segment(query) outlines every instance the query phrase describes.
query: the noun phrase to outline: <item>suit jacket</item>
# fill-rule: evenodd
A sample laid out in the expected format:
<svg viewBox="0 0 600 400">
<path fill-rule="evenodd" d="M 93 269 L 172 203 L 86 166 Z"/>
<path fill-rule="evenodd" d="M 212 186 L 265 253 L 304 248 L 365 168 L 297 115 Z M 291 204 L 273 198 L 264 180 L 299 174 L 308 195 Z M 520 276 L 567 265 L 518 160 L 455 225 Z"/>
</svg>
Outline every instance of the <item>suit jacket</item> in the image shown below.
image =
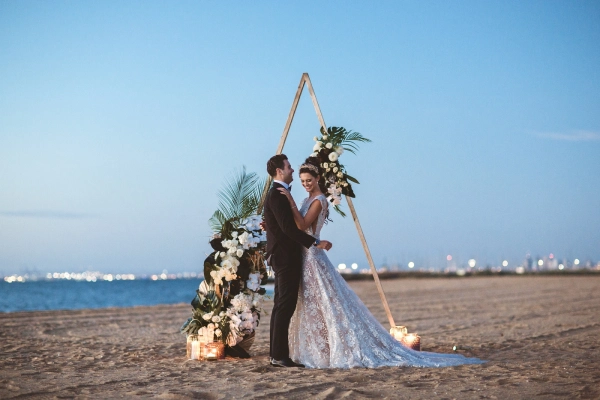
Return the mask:
<svg viewBox="0 0 600 400">
<path fill-rule="evenodd" d="M 308 248 L 315 242 L 315 238 L 299 229 L 294 220 L 292 210 L 289 202 L 286 197 L 276 189 L 283 187 L 280 183 L 274 182 L 266 197 L 264 208 L 264 218 L 267 225 L 267 254 L 271 256 L 270 264 L 276 268 L 279 266 L 292 266 L 301 264 L 301 246 Z"/>
</svg>

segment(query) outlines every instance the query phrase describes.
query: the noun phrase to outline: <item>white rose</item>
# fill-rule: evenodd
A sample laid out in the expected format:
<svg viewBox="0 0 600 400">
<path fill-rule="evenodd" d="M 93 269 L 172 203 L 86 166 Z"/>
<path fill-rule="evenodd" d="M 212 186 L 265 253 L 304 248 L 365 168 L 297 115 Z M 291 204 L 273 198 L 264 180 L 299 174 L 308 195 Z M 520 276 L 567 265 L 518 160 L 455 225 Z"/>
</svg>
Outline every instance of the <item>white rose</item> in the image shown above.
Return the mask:
<svg viewBox="0 0 600 400">
<path fill-rule="evenodd" d="M 233 238 L 237 238 L 238 234 L 238 232 L 234 231 L 235 232 L 231 232 L 233 233 L 231 234 Z"/>
<path fill-rule="evenodd" d="M 244 321 L 241 325 L 240 327 L 243 329 L 248 330 L 252 330 L 254 325 L 253 322 L 254 321 Z"/>
<path fill-rule="evenodd" d="M 236 253 L 237 257 L 242 257 L 244 253 L 244 250 L 242 249 L 238 249 Z"/>
<path fill-rule="evenodd" d="M 338 167 L 334 167 L 333 170 L 334 173 L 338 172 Z"/>
<path fill-rule="evenodd" d="M 344 150 L 344 148 L 340 146 L 337 146 L 335 150 L 339 157 L 340 156 L 343 154 Z"/>
<path fill-rule="evenodd" d="M 218 337 L 220 337 L 222 333 L 220 329 L 216 328 L 218 329 L 215 329 L 214 334 Z"/>
<path fill-rule="evenodd" d="M 250 236 L 248 232 L 244 232 L 238 237 L 240 244 L 244 245 L 245 244 L 247 243 L 249 236 Z"/>
<path fill-rule="evenodd" d="M 325 140 L 329 139 L 328 138 L 328 136 L 327 135 L 323 135 L 322 139 Z"/>
<path fill-rule="evenodd" d="M 205 314 L 201 317 L 206 321 L 210 321 L 212 318 L 213 314 L 211 311 L 210 313 Z"/>
<path fill-rule="evenodd" d="M 239 243 L 238 240 L 234 239 L 230 241 L 232 242 L 231 243 L 230 247 L 237 247 Z"/>
<path fill-rule="evenodd" d="M 337 173 L 337 177 L 340 178 L 344 177 L 343 176 L 343 174 L 341 171 Z"/>
<path fill-rule="evenodd" d="M 220 255 L 221 258 L 223 258 L 227 255 L 226 254 L 225 252 L 221 252 Z"/>
<path fill-rule="evenodd" d="M 235 255 L 237 251 L 237 248 L 235 247 L 231 247 L 229 248 L 227 253 L 230 255 Z"/>
<path fill-rule="evenodd" d="M 330 161 L 334 162 L 337 161 L 338 157 L 338 154 L 335 152 L 331 152 L 333 153 L 330 153 L 328 157 Z"/>
<path fill-rule="evenodd" d="M 325 147 L 328 149 L 331 149 L 333 147 L 332 143 L 327 143 Z"/>
<path fill-rule="evenodd" d="M 326 162 L 322 164 L 323 169 L 324 168 L 328 168 L 329 164 L 328 166 L 328 162 L 327 164 Z"/>
<path fill-rule="evenodd" d="M 219 314 L 219 316 L 223 317 L 224 315 L 225 317 L 226 313 L 225 311 L 221 311 Z"/>
<path fill-rule="evenodd" d="M 321 150 L 321 146 L 318 143 L 320 142 L 317 142 L 317 144 L 315 144 L 313 148 L 313 152 L 317 152 Z"/>
<path fill-rule="evenodd" d="M 212 318 L 212 322 L 216 323 L 220 322 L 220 319 L 222 319 L 218 316 L 213 316 Z"/>
</svg>

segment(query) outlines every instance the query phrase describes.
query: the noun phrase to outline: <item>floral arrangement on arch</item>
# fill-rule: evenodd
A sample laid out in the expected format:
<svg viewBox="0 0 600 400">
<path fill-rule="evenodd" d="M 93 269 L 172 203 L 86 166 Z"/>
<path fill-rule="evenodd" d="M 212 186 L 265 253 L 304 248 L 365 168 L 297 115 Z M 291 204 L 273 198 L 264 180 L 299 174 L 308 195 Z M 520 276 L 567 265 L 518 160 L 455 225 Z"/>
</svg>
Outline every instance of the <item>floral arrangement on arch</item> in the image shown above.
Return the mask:
<svg viewBox="0 0 600 400">
<path fill-rule="evenodd" d="M 363 143 L 372 141 L 357 132 L 349 131 L 342 127 L 329 127 L 326 132 L 321 126 L 321 137 L 314 136 L 315 143 L 311 157 L 318 158 L 321 166 L 324 171 L 323 175 L 329 196 L 326 198 L 334 205 L 334 209 L 343 216 L 346 214 L 338 207 L 341 203 L 341 195 L 346 195 L 353 198 L 355 197 L 352 187 L 351 182 L 359 184 L 358 180 L 347 173 L 346 169 L 339 161 L 340 156 L 344 153 L 345 150 L 355 154 L 358 149 L 358 143 L 363 142 Z"/>
<path fill-rule="evenodd" d="M 266 243 L 266 235 L 259 225 L 263 218 L 256 214 L 265 180 L 259 179 L 255 173 L 249 173 L 243 168 L 241 172 L 226 182 L 225 187 L 219 193 L 219 208 L 213 215 L 209 221 L 214 231 L 210 243 L 214 251 L 204 260 L 204 279 L 191 303 L 192 307 L 192 315 L 181 327 L 181 333 L 191 334 L 211 332 L 215 340 L 221 341 L 231 349 L 237 346 L 246 351 L 251 345 L 263 311 L 261 305 L 266 291 L 263 286 L 267 280 L 267 273 L 263 256 Z"/>
</svg>

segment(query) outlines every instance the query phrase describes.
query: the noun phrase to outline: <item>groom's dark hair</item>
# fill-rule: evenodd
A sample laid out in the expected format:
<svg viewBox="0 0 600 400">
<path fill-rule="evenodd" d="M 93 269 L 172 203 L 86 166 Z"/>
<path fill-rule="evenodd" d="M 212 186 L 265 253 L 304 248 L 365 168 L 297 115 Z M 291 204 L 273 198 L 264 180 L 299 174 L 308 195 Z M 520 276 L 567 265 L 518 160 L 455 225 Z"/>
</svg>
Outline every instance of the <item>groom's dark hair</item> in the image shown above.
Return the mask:
<svg viewBox="0 0 600 400">
<path fill-rule="evenodd" d="M 287 156 L 284 154 L 279 154 L 270 158 L 267 163 L 267 170 L 268 174 L 272 177 L 275 177 L 277 168 L 278 168 L 283 170 L 285 165 L 283 161 L 288 160 Z"/>
</svg>

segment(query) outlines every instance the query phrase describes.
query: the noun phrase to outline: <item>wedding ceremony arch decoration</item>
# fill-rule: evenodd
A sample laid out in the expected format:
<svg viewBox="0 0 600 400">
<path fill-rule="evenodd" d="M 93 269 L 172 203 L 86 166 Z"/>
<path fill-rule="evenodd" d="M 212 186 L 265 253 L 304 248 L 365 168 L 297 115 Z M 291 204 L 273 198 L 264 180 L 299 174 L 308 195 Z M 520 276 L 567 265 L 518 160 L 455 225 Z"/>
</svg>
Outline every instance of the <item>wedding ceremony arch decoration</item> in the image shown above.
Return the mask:
<svg viewBox="0 0 600 400">
<path fill-rule="evenodd" d="M 329 193 L 329 199 L 333 204 L 335 210 L 343 214 L 339 208 L 341 194 L 344 195 L 355 224 L 360 239 L 364 250 L 381 300 L 391 327 L 391 332 L 395 332 L 399 328 L 405 328 L 396 326 L 384 292 L 374 263 L 353 203 L 352 198 L 354 194 L 351 190 L 351 185 L 346 181 L 336 181 L 336 183 Z M 335 135 L 348 134 L 348 131 L 340 132 L 338 127 L 327 128 L 321 111 L 308 73 L 303 73 L 277 149 L 276 154 L 282 153 L 299 101 L 305 85 L 307 86 L 318 119 L 319 119 L 321 134 L 326 140 Z M 271 184 L 271 178 L 269 177 L 264 187 L 258 214 L 262 213 L 262 205 Z M 321 152 L 324 147 L 323 139 L 315 138 L 316 143 L 314 149 L 313 156 Z M 336 148 L 332 143 L 331 151 L 326 153 L 330 154 L 337 153 Z M 345 174 L 347 179 L 358 183 L 355 179 Z M 370 141 L 362 137 L 356 141 Z M 337 171 L 335 174 L 339 172 L 344 176 L 344 171 Z M 332 156 L 336 161 L 338 157 Z M 325 166 L 321 165 L 327 169 L 329 165 Z"/>
</svg>

